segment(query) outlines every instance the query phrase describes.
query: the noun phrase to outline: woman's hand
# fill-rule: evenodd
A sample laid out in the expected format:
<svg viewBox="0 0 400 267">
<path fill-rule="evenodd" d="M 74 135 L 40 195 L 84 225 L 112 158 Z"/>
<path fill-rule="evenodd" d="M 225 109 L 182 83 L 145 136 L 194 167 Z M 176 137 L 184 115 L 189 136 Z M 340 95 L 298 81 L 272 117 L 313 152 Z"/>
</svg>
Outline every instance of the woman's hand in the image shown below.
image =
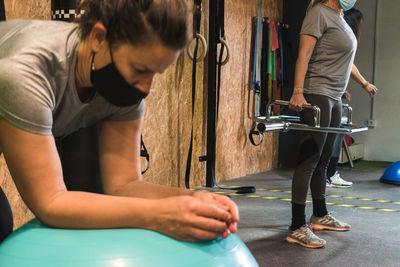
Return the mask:
<svg viewBox="0 0 400 267">
<path fill-rule="evenodd" d="M 344 99 L 348 101 L 351 101 L 351 94 L 347 91 L 345 91 L 342 96 L 342 99 Z"/>
<path fill-rule="evenodd" d="M 365 86 L 363 86 L 365 91 L 371 96 L 369 97 L 372 97 L 377 93 L 378 89 L 376 86 L 370 83 L 369 83 Z"/>
<path fill-rule="evenodd" d="M 219 195 L 212 193 L 202 191 L 198 191 L 193 194 L 193 196 L 206 202 L 212 204 L 212 203 L 230 212 L 232 219 L 229 223 L 227 221 L 228 231 L 224 232 L 222 236 L 224 238 L 228 237 L 230 233 L 236 233 L 237 231 L 237 223 L 239 220 L 239 214 L 238 209 L 236 205 L 232 200 L 225 196 Z"/>
<path fill-rule="evenodd" d="M 290 109 L 298 112 L 302 111 L 304 105 L 307 104 L 308 104 L 304 97 L 302 89 L 300 89 L 296 88 L 294 91 L 292 96 L 290 100 L 289 107 Z"/>
<path fill-rule="evenodd" d="M 182 196 L 166 198 L 158 200 L 157 208 L 151 217 L 152 221 L 149 222 L 150 228 L 169 236 L 183 241 L 196 242 L 215 239 L 221 236 L 225 238 L 232 232 L 236 232 L 236 223 L 239 219 L 236 205 L 232 201 L 225 197 L 205 192 L 196 192 L 191 196 Z"/>
</svg>

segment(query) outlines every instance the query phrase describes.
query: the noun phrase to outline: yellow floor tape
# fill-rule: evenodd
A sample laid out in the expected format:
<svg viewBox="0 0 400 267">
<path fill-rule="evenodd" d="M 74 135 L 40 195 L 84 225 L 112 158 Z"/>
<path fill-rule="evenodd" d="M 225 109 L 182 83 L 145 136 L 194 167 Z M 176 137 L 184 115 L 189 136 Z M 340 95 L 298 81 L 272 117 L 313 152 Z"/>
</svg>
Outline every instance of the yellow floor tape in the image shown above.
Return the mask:
<svg viewBox="0 0 400 267">
<path fill-rule="evenodd" d="M 332 195 L 327 195 L 328 198 L 334 198 L 349 199 L 356 200 L 369 201 L 379 203 L 400 205 L 400 201 L 381 200 L 366 198 L 350 196 Z M 327 202 L 326 205 L 332 205 L 342 207 L 356 208 L 360 209 L 369 210 L 373 210 L 391 212 L 400 212 L 400 210 L 383 208 L 364 206 L 359 206 L 350 204 L 336 203 Z M 274 200 L 278 200 L 290 202 L 292 200 L 288 198 L 281 198 L 272 196 L 250 195 L 241 194 L 235 193 L 231 193 L 223 191 L 213 191 L 214 193 L 227 195 L 234 196 L 243 196 L 251 198 L 260 198 Z M 290 191 L 275 189 L 257 188 L 256 191 L 280 192 L 288 194 L 292 192 Z M 212 191 L 205 189 L 199 189 L 199 191 Z M 233 189 L 239 186 L 230 186 L 229 188 Z M 307 199 L 306 203 L 311 203 L 313 202 Z M 221 186 L 228 187 L 225 185 L 219 185 Z"/>
</svg>

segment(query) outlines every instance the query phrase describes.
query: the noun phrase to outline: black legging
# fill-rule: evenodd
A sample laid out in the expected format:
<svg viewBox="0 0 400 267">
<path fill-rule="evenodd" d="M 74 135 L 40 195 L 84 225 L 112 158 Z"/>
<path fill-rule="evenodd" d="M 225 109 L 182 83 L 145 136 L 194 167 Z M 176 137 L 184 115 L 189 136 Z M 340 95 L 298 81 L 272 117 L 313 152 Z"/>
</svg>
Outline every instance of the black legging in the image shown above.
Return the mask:
<svg viewBox="0 0 400 267">
<path fill-rule="evenodd" d="M 13 217 L 11 209 L 8 201 L 3 191 L 0 186 L 0 243 L 10 234 L 12 233 L 13 227 Z"/>
<path fill-rule="evenodd" d="M 310 187 L 313 199 L 321 200 L 325 199 L 326 181 L 327 167 L 332 154 L 333 146 L 337 134 L 317 132 L 301 132 L 300 148 L 298 164 L 295 170 L 292 183 L 292 202 L 305 206 L 308 188 Z M 342 104 L 341 100 L 335 100 L 325 96 L 306 94 L 304 96 L 308 103 L 318 106 L 321 110 L 320 127 L 339 127 L 341 122 L 341 112 Z M 301 117 L 302 123 L 312 124 L 314 119 L 313 113 L 310 109 L 306 109 L 301 112 Z"/>
</svg>

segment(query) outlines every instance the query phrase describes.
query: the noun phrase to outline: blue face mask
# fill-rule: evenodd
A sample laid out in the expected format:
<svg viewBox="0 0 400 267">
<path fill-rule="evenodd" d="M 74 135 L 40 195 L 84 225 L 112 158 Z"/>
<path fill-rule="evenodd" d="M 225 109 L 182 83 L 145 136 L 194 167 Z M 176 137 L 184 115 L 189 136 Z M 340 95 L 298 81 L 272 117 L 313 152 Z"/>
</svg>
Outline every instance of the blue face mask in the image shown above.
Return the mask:
<svg viewBox="0 0 400 267">
<path fill-rule="evenodd" d="M 356 0 L 339 0 L 339 2 L 343 10 L 343 11 L 347 11 L 351 9 L 355 4 L 358 1 Z"/>
</svg>

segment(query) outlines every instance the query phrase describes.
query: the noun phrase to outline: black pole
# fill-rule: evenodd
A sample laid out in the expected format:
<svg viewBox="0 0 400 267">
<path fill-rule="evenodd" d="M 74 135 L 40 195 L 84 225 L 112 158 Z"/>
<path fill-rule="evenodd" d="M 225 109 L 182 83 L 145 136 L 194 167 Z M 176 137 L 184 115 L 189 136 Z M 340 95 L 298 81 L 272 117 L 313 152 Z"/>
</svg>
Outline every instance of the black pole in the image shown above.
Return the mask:
<svg viewBox="0 0 400 267">
<path fill-rule="evenodd" d="M 208 64 L 208 93 L 207 100 L 208 98 L 207 109 L 207 153 L 206 176 L 206 186 L 211 187 L 215 186 L 215 169 L 216 147 L 216 79 L 217 45 L 216 22 L 217 8 L 215 0 L 209 0 L 209 41 Z"/>
<path fill-rule="evenodd" d="M 4 0 L 0 0 L 0 21 L 2 21 L 6 20 L 5 11 Z"/>
</svg>

